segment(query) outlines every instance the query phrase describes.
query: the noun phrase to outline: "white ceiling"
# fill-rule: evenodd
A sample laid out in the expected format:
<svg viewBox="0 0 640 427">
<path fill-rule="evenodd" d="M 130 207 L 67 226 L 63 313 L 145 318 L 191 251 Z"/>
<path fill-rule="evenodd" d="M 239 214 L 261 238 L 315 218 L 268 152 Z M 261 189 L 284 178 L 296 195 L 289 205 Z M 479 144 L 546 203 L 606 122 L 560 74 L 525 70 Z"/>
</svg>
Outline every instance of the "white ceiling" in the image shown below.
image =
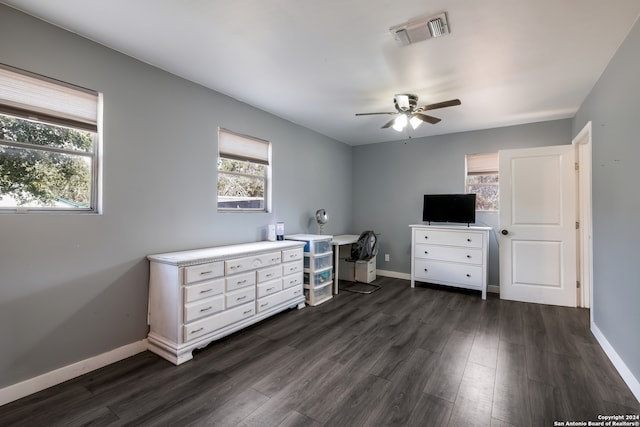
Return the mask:
<svg viewBox="0 0 640 427">
<path fill-rule="evenodd" d="M 639 0 L 393 0 L 333 0 L 315 1 L 277 0 L 8 0 L 6 4 L 160 68 L 348 144 L 356 145 L 572 117 L 637 19 L 640 11 Z M 424 124 L 417 129 L 399 133 L 391 129 L 379 129 L 391 116 L 354 116 L 359 112 L 393 111 L 393 94 L 413 93 L 419 96 L 418 106 L 459 97 L 463 105 L 428 112 L 444 120 L 436 125 Z M 403 47 L 397 45 L 388 28 L 418 17 L 427 17 L 446 10 L 452 34 Z"/>
</svg>

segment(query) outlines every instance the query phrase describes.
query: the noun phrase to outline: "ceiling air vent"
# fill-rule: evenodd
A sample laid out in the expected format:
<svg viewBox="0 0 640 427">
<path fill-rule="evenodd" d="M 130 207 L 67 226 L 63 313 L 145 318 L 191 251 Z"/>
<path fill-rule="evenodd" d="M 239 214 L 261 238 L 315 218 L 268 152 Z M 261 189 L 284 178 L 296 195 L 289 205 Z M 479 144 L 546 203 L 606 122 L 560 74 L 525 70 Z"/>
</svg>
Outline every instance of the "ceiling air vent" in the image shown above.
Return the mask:
<svg viewBox="0 0 640 427">
<path fill-rule="evenodd" d="M 398 44 L 404 46 L 421 41 L 442 36 L 450 33 L 446 12 L 441 13 L 426 19 L 422 18 L 410 21 L 394 26 L 389 29 Z"/>
</svg>

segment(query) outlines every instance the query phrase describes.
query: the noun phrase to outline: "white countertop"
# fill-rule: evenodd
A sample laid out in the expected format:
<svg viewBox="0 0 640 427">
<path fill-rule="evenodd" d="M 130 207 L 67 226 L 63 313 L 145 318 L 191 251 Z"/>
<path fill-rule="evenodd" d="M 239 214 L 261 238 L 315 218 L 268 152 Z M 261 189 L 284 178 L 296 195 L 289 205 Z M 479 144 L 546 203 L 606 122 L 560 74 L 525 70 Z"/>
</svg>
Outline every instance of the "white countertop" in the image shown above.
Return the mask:
<svg viewBox="0 0 640 427">
<path fill-rule="evenodd" d="M 289 249 L 304 246 L 304 242 L 292 240 L 284 240 L 280 241 L 262 241 L 223 246 L 173 252 L 160 254 L 148 255 L 147 258 L 151 261 L 174 265 L 179 265 L 197 263 L 210 262 L 225 258 L 247 255 L 251 253 L 262 252 L 267 252 L 275 250 Z"/>
</svg>

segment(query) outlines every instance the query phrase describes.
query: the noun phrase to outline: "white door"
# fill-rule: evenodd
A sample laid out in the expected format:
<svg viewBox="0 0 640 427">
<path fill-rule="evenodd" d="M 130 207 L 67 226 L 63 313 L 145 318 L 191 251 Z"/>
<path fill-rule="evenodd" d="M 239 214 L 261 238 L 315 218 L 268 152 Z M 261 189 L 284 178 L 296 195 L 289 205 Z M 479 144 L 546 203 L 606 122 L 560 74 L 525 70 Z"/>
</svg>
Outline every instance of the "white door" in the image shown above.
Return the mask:
<svg viewBox="0 0 640 427">
<path fill-rule="evenodd" d="M 576 307 L 576 199 L 575 146 L 569 145 L 524 149 L 504 150 L 499 152 L 500 194 L 500 295 L 502 299 Z"/>
</svg>

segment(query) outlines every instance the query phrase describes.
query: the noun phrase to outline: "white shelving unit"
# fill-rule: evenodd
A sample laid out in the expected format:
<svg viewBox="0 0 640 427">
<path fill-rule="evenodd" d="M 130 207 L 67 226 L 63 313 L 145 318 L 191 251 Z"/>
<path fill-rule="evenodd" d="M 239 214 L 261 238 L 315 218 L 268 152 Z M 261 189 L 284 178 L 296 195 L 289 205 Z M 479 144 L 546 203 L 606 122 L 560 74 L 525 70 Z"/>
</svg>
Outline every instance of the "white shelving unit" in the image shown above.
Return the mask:
<svg viewBox="0 0 640 427">
<path fill-rule="evenodd" d="M 329 235 L 299 234 L 285 236 L 287 240 L 305 241 L 304 252 L 304 279 L 303 277 L 305 301 L 308 305 L 315 306 L 327 301 L 332 298 L 333 268 L 333 259 L 332 242 L 333 236 Z"/>
</svg>

